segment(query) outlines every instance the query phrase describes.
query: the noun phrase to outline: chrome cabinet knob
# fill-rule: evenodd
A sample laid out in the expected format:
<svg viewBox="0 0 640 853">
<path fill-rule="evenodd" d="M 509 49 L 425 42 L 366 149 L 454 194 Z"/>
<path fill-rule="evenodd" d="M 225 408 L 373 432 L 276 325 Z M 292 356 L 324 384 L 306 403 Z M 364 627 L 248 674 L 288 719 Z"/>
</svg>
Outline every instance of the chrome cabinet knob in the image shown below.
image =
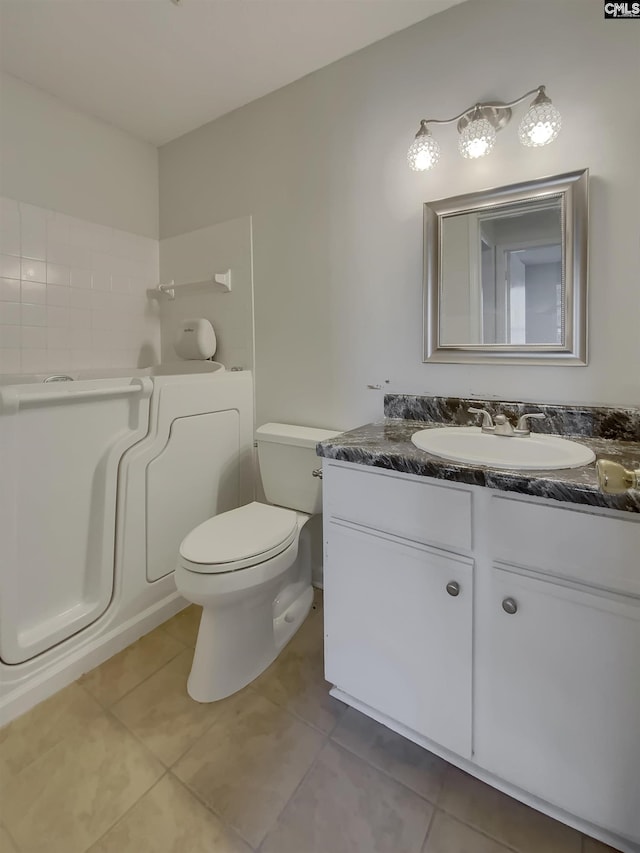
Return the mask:
<svg viewBox="0 0 640 853">
<path fill-rule="evenodd" d="M 454 581 L 450 581 L 446 586 L 446 590 L 450 596 L 455 597 L 459 595 L 460 591 L 460 586 L 458 582 Z"/>
<path fill-rule="evenodd" d="M 516 613 L 518 609 L 517 601 L 510 597 L 506 597 L 502 602 L 502 608 L 507 614 L 512 615 Z"/>
</svg>

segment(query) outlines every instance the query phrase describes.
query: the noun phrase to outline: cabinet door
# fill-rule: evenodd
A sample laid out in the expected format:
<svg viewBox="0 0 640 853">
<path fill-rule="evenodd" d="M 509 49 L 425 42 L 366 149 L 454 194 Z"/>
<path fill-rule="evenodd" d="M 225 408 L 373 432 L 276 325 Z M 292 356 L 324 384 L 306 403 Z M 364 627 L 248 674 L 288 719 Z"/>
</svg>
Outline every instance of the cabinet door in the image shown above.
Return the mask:
<svg viewBox="0 0 640 853">
<path fill-rule="evenodd" d="M 471 755 L 472 560 L 457 558 L 437 550 L 362 531 L 345 524 L 331 522 L 326 526 L 325 585 L 325 642 L 327 679 L 345 692 L 441 745 L 467 757 Z M 459 584 L 459 592 L 455 596 L 446 590 L 450 581 Z"/>
<path fill-rule="evenodd" d="M 475 756 L 478 763 L 508 781 L 573 814 L 640 842 L 640 600 L 578 590 L 496 567 L 477 611 L 476 665 Z"/>
</svg>

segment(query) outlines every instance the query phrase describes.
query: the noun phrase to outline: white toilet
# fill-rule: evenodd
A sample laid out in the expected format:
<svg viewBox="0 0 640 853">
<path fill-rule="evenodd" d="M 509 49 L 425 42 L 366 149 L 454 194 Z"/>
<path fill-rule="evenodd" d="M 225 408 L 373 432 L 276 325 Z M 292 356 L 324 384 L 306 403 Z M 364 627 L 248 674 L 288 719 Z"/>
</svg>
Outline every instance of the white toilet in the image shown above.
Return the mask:
<svg viewBox="0 0 640 853">
<path fill-rule="evenodd" d="M 311 555 L 307 540 L 299 547 L 301 530 L 312 515 L 322 511 L 321 479 L 313 473 L 320 466 L 315 451 L 316 443 L 336 435 L 334 431 L 272 423 L 256 429 L 258 456 L 265 495 L 271 504 L 254 502 L 216 516 L 202 523 L 187 535 L 180 546 L 175 578 L 178 590 L 188 601 L 201 605 L 203 610 L 188 687 L 189 695 L 198 702 L 211 702 L 229 696 L 252 681 L 269 666 L 302 624 L 312 606 Z"/>
</svg>

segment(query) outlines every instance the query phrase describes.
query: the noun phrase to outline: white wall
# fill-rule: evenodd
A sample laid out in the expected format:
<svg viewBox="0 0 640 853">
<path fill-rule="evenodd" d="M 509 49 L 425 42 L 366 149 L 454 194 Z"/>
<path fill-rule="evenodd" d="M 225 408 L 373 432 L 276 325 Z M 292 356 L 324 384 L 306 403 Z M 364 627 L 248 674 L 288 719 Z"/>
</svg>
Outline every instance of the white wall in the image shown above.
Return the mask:
<svg viewBox="0 0 640 853">
<path fill-rule="evenodd" d="M 0 195 L 60 212 L 92 222 L 150 237 L 158 237 L 158 156 L 156 148 L 88 115 L 71 108 L 58 99 L 10 75 L 2 74 L 0 78 Z"/>
<path fill-rule="evenodd" d="M 158 194 L 157 149 L 72 108 L 53 97 L 5 73 L 0 76 L 0 374 L 76 371 L 80 369 L 145 366 L 159 360 L 160 330 L 158 306 L 147 299 L 145 290 L 158 284 Z"/>
<path fill-rule="evenodd" d="M 215 272 L 231 271 L 231 292 L 226 292 L 218 285 L 210 283 L 176 290 L 176 297 L 172 302 L 165 297 L 161 298 L 162 361 L 176 360 L 173 343 L 180 324 L 186 319 L 203 317 L 210 320 L 216 332 L 217 348 L 215 359 L 230 367 L 253 369 L 254 348 L 253 343 L 253 296 L 250 216 L 237 219 L 160 241 L 160 277 L 163 282 L 196 283 L 211 280 Z"/>
<path fill-rule="evenodd" d="M 443 12 L 164 146 L 160 151 L 161 237 L 167 237 L 243 215 L 253 216 L 258 421 L 283 420 L 332 427 L 348 427 L 382 415 L 381 393 L 364 386 L 390 379 L 388 390 L 546 400 L 622 403 L 640 403 L 640 360 L 637 215 L 638 184 L 637 149 L 640 130 L 636 84 L 640 67 L 636 24 L 604 21 L 601 0 L 474 0 Z M 585 167 L 591 168 L 591 225 L 590 364 L 586 368 L 432 365 L 421 363 L 422 203 L 426 201 Z M 498 138 L 494 152 L 482 161 L 465 161 L 457 154 L 455 127 L 437 131 L 444 152 L 436 172 L 417 175 L 406 166 L 406 151 L 421 118 L 453 115 L 480 98 L 511 99 L 543 82 L 563 115 L 563 130 L 554 145 L 537 150 L 524 149 L 517 140 L 517 123 L 524 109 Z"/>
</svg>

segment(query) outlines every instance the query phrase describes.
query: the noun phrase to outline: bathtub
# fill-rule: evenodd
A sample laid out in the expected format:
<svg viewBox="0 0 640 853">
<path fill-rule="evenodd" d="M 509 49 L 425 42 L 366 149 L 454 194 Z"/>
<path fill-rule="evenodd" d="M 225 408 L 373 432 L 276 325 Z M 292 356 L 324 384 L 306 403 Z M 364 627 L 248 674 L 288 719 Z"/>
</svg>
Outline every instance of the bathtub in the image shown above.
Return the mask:
<svg viewBox="0 0 640 853">
<path fill-rule="evenodd" d="M 0 722 L 6 722 L 105 660 L 186 606 L 176 591 L 173 572 L 178 546 L 188 531 L 208 517 L 254 499 L 252 375 L 247 371 L 227 372 L 218 363 L 183 362 L 146 369 L 77 372 L 58 382 L 45 375 L 0 377 Z"/>
</svg>

